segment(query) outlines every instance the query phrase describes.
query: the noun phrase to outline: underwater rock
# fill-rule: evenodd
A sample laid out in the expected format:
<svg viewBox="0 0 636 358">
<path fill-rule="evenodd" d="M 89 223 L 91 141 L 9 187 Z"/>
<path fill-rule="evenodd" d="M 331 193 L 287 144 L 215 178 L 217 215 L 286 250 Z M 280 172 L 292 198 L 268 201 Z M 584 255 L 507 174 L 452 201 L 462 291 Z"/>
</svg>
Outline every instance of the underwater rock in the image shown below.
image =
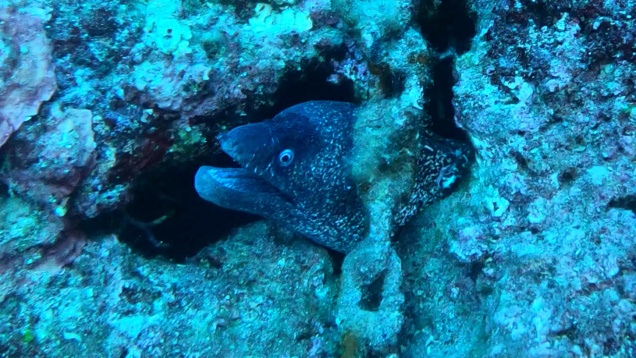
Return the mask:
<svg viewBox="0 0 636 358">
<path fill-rule="evenodd" d="M 400 258 L 392 247 L 388 235 L 382 238 L 370 236 L 354 248 L 345 258 L 342 268 L 341 286 L 336 308 L 337 323 L 344 333 L 357 341 L 359 345 L 359 353 L 365 353 L 372 352 L 385 354 L 395 350 L 398 343 L 398 336 L 404 321 L 403 307 L 404 295 L 401 290 L 402 279 L 403 275 Z"/>
<path fill-rule="evenodd" d="M 294 357 L 376 356 L 431 357 L 635 357 L 636 242 L 635 104 L 635 9 L 633 1 L 447 0 L 421 1 L 298 0 L 244 1 L 42 1 L 51 11 L 28 5 L 39 1 L 11 1 L 11 8 L 0 4 L 0 82 L 0 128 L 2 167 L 12 187 L 0 193 L 0 355 L 15 357 L 94 355 L 135 356 Z M 218 159 L 214 136 L 295 104 L 315 98 L 356 102 L 361 112 L 353 126 L 353 178 L 359 185 L 369 227 L 358 246 L 347 254 L 339 277 L 337 259 L 307 240 L 285 240 L 263 222 L 236 230 L 183 263 L 118 242 L 116 230 L 94 224 L 111 218 L 103 213 L 123 208 L 136 184 L 152 191 L 160 187 L 139 177 L 159 171 L 152 179 L 167 180 L 207 158 Z M 459 125 L 478 153 L 472 176 L 444 200 L 434 202 L 401 229 L 393 218 L 411 216 L 412 210 L 401 211 L 414 188 L 418 136 L 439 125 L 438 120 Z M 85 239 L 69 222 L 96 216 Z M 70 110 L 75 118 L 89 118 L 69 131 L 61 124 Z M 41 106 L 58 84 L 54 105 Z M 217 228 L 207 224 L 202 242 Z M 178 234 L 174 242 L 192 244 Z M 24 67 L 39 70 L 26 76 Z"/>
<path fill-rule="evenodd" d="M 177 265 L 166 260 L 150 259 L 132 252 L 112 235 L 98 236 L 86 243 L 80 256 L 68 267 L 52 273 L 44 266 L 9 276 L 10 280 L 0 282 L 0 288 L 7 282 L 13 283 L 14 293 L 5 297 L 0 294 L 0 338 L 4 355 L 19 357 L 45 355 L 49 357 L 68 357 L 80 350 L 89 355 L 103 356 L 105 351 L 121 356 L 159 356 L 183 353 L 188 356 L 213 357 L 243 357 L 254 355 L 254 348 L 259 347 L 256 356 L 263 357 L 279 355 L 325 357 L 337 356 L 338 333 L 331 315 L 336 287 L 331 261 L 326 251 L 307 242 L 298 241 L 290 245 L 277 245 L 263 222 L 236 231 L 228 240 L 212 245 L 186 264 Z"/>
<path fill-rule="evenodd" d="M 23 268 L 23 264 L 29 264 L 41 258 L 41 248 L 51 246 L 64 228 L 64 223 L 61 218 L 48 211 L 40 209 L 36 204 L 30 203 L 17 197 L 8 197 L 0 199 L 0 262 L 3 267 L 12 271 L 17 268 Z M 8 293 L 10 289 L 2 292 Z"/>
<path fill-rule="evenodd" d="M 64 216 L 68 210 L 67 201 L 78 185 L 90 171 L 95 159 L 95 149 L 96 145 L 92 128 L 92 114 L 90 110 L 82 109 L 67 109 L 64 113 L 53 107 L 50 115 L 43 122 L 31 127 L 26 131 L 20 132 L 13 145 L 9 148 L 5 166 L 0 173 L 0 177 L 9 187 L 12 192 L 29 198 L 48 208 L 59 216 Z"/>
<path fill-rule="evenodd" d="M 48 40 L 44 31 L 44 23 L 48 18 L 44 10 L 36 7 L 22 8 L 3 3 L 0 7 L 0 147 L 4 144 L 13 132 L 19 129 L 23 122 L 37 114 L 42 103 L 50 99 L 56 90 L 56 84 L 53 60 Z"/>
<path fill-rule="evenodd" d="M 405 25 L 411 19 L 413 7 L 413 0 L 401 0 L 397 1 L 385 0 L 372 1 L 356 0 L 333 0 L 332 5 L 333 9 L 337 12 L 356 29 L 361 32 L 360 39 L 368 50 L 378 43 L 409 28 Z"/>
<path fill-rule="evenodd" d="M 45 257 L 44 248 L 52 247 L 64 229 L 65 224 L 62 218 L 55 215 L 49 210 L 43 210 L 37 205 L 16 197 L 0 197 L 0 304 L 9 296 L 15 292 L 26 287 L 31 283 L 25 276 L 31 266 Z"/>
<path fill-rule="evenodd" d="M 64 108 L 88 108 L 92 111 L 98 161 L 87 181 L 81 183 L 76 199 L 69 210 L 90 218 L 120 208 L 131 200 L 132 182 L 142 174 L 155 169 L 160 165 L 182 165 L 212 150 L 204 139 L 213 137 L 223 127 L 245 123 L 246 116 L 268 108 L 275 102 L 288 100 L 284 91 L 277 93 L 285 83 L 303 77 L 305 71 L 326 67 L 332 57 L 339 56 L 345 35 L 329 19 L 320 15 L 330 11 L 329 1 L 290 2 L 283 9 L 266 4 L 247 3 L 236 5 L 216 2 L 176 1 L 152 0 L 137 6 L 121 6 L 114 2 L 86 2 L 79 5 L 75 1 L 63 0 L 50 3 L 53 15 L 46 30 L 52 42 L 59 88 L 57 101 Z"/>
<path fill-rule="evenodd" d="M 625 302 L 632 296 L 622 289 L 626 275 L 634 270 L 636 217 L 632 200 L 636 186 L 633 146 L 636 95 L 634 88 L 636 31 L 634 3 L 598 1 L 516 1 L 472 1 L 468 3 L 477 16 L 477 35 L 470 50 L 456 59 L 457 80 L 454 90 L 457 123 L 470 134 L 478 156 L 466 194 L 456 195 L 434 205 L 416 223 L 408 246 L 401 250 L 404 265 L 408 307 L 414 318 L 406 329 L 412 339 L 408 357 L 417 357 L 425 349 L 435 358 L 453 354 L 497 357 L 594 356 L 632 357 L 636 351 L 634 343 L 633 307 Z"/>
</svg>

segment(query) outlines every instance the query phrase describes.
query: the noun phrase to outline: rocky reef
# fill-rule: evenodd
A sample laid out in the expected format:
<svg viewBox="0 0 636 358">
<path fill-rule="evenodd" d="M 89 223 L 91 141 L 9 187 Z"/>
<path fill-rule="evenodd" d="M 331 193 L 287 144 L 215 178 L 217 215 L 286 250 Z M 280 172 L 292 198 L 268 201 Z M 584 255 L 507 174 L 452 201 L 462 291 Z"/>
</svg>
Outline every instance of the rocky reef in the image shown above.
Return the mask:
<svg viewBox="0 0 636 358">
<path fill-rule="evenodd" d="M 636 9 L 635 1 L 451 0 L 240 0 L 123 1 L 9 0 L 0 4 L 0 343 L 0 357 L 66 357 L 75 355 L 136 357 L 635 357 L 636 353 Z M 270 118 L 287 107 L 308 100 L 339 100 L 361 106 L 355 129 L 353 174 L 366 204 L 369 225 L 367 238 L 346 256 L 325 249 L 268 221 L 214 207 L 197 197 L 192 183 L 199 165 L 232 166 L 220 149 L 215 136 L 239 125 Z M 403 228 L 395 227 L 391 218 L 412 189 L 418 137 L 425 132 L 471 144 L 477 154 L 468 179 L 461 182 L 451 195 L 425 208 Z"/>
</svg>

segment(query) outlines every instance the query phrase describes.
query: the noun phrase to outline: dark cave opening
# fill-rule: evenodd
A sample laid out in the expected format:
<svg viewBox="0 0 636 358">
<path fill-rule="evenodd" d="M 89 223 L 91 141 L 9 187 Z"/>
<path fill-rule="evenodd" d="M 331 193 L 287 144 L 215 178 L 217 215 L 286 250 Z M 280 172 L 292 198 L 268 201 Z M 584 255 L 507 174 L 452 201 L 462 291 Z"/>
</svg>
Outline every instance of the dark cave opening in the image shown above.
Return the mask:
<svg viewBox="0 0 636 358">
<path fill-rule="evenodd" d="M 326 248 L 331 258 L 333 267 L 333 273 L 338 276 L 342 273 L 342 267 L 345 256 L 345 254 L 337 251 Z"/>
<path fill-rule="evenodd" d="M 384 281 L 385 281 L 386 271 L 382 271 L 371 283 L 362 287 L 362 296 L 360 302 L 360 308 L 369 311 L 378 311 L 382 300 L 382 296 Z"/>
<path fill-rule="evenodd" d="M 182 262 L 195 255 L 203 248 L 226 237 L 233 229 L 260 220 L 258 216 L 221 208 L 200 198 L 194 188 L 194 175 L 203 161 L 196 160 L 186 164 L 168 165 L 143 173 L 136 179 L 132 194 L 133 200 L 122 209 L 115 212 L 101 215 L 94 219 L 83 221 L 82 226 L 85 232 L 113 232 L 117 234 L 120 241 L 128 245 L 137 252 L 147 257 L 161 256 L 177 262 Z M 228 167 L 233 166 L 232 159 L 223 154 L 218 154 L 208 161 L 215 165 Z"/>
<path fill-rule="evenodd" d="M 453 100 L 454 94 L 453 87 L 456 81 L 453 73 L 454 69 L 454 59 L 451 57 L 439 60 L 433 65 L 432 71 L 433 83 L 425 92 L 425 95 L 428 100 L 426 104 L 425 108 L 431 119 L 431 130 L 442 137 L 454 139 L 469 143 L 469 139 L 467 133 L 458 127 L 455 122 L 455 112 L 453 104 Z"/>
<path fill-rule="evenodd" d="M 329 58 L 339 59 L 345 54 L 338 50 L 334 50 L 325 55 L 327 59 L 319 60 L 315 59 L 307 62 L 302 65 L 302 70 L 290 70 L 283 78 L 279 87 L 272 97 L 273 98 L 272 105 L 265 108 L 261 108 L 256 112 L 250 114 L 261 120 L 271 118 L 283 110 L 292 106 L 306 101 L 315 100 L 326 100 L 359 103 L 355 96 L 354 85 L 351 80 L 345 80 L 337 84 L 328 81 L 328 78 L 334 73 Z"/>
<path fill-rule="evenodd" d="M 437 54 L 434 58 L 431 67 L 433 85 L 424 92 L 427 100 L 426 110 L 430 117 L 432 125 L 430 129 L 442 137 L 455 139 L 468 143 L 469 139 L 467 133 L 457 127 L 455 120 L 455 113 L 453 103 L 453 87 L 456 81 L 454 74 L 454 65 L 455 55 L 459 56 L 470 49 L 472 40 L 476 33 L 476 27 L 474 15 L 469 12 L 467 0 L 444 0 L 438 7 L 431 3 L 423 3 L 417 14 L 417 22 L 421 29 L 422 34 Z"/>
<path fill-rule="evenodd" d="M 9 186 L 5 184 L 6 183 L 0 181 L 0 198 L 8 198 L 10 195 L 9 190 Z"/>
<path fill-rule="evenodd" d="M 222 167 L 237 167 L 232 159 L 220 150 L 217 144 L 210 146 L 209 152 L 185 163 L 173 164 L 168 163 L 148 170 L 135 179 L 132 201 L 118 212 L 103 215 L 95 219 L 85 221 L 81 226 L 87 231 L 117 232 L 120 241 L 124 242 L 136 251 L 148 257 L 161 256 L 177 262 L 182 262 L 195 255 L 203 248 L 226 237 L 234 229 L 261 219 L 260 217 L 246 213 L 221 208 L 200 198 L 194 188 L 194 176 L 200 166 L 207 165 Z M 284 78 L 274 95 L 270 106 L 247 109 L 247 122 L 256 122 L 271 118 L 281 111 L 293 105 L 310 100 L 333 100 L 355 102 L 355 97 L 352 82 L 348 81 L 338 84 L 328 83 L 328 77 L 334 72 L 328 59 L 309 61 L 303 65 L 301 71 L 291 70 Z M 215 119 L 208 119 L 210 131 L 208 138 L 209 143 L 215 143 L 215 137 L 220 129 Z M 340 253 L 330 251 L 334 264 L 334 271 L 339 272 L 343 257 Z M 245 124 L 245 119 L 239 119 L 236 114 L 237 120 L 231 123 Z M 337 56 L 339 51 L 335 51 L 328 56 Z M 228 131 L 233 126 L 228 125 Z"/>
<path fill-rule="evenodd" d="M 629 210 L 636 214 L 636 195 L 628 195 L 626 196 L 612 199 L 608 204 L 609 209 L 610 208 L 617 208 L 627 210 Z"/>
<path fill-rule="evenodd" d="M 423 2 L 418 12 L 416 20 L 421 29 L 423 35 L 435 51 L 442 53 L 452 48 L 459 55 L 467 52 L 470 48 L 472 40 L 476 33 L 475 16 L 469 12 L 467 0 L 445 0 L 437 7 L 433 2 Z"/>
<path fill-rule="evenodd" d="M 222 208 L 200 198 L 194 188 L 194 176 L 200 165 L 198 161 L 175 167 L 168 167 L 141 175 L 133 192 L 134 200 L 125 208 L 127 224 L 121 233 L 120 239 L 141 252 L 161 254 L 176 261 L 182 261 L 195 255 L 201 249 L 226 237 L 233 229 L 260 220 L 258 216 Z M 217 154 L 210 162 L 218 166 L 232 166 L 232 161 L 228 156 Z"/>
</svg>

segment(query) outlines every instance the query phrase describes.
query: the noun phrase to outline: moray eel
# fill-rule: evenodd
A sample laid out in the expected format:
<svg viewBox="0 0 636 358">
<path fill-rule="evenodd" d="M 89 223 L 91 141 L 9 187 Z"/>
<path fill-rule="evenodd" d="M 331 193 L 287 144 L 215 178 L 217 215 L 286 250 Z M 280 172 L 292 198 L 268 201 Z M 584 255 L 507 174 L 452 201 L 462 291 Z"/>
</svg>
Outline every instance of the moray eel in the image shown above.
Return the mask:
<svg viewBox="0 0 636 358">
<path fill-rule="evenodd" d="M 286 109 L 268 121 L 240 126 L 218 137 L 222 149 L 239 164 L 241 168 L 222 168 L 202 166 L 195 175 L 195 188 L 200 197 L 221 207 L 256 214 L 279 223 L 323 246 L 342 252 L 347 252 L 364 237 L 368 225 L 363 203 L 351 174 L 350 154 L 353 146 L 353 129 L 357 113 L 356 106 L 350 103 L 329 101 L 309 101 Z M 394 220 L 399 225 L 404 224 L 420 207 L 441 197 L 457 182 L 471 161 L 472 153 L 468 146 L 449 140 L 420 135 L 421 145 L 417 179 L 410 199 L 396 214 Z"/>
</svg>

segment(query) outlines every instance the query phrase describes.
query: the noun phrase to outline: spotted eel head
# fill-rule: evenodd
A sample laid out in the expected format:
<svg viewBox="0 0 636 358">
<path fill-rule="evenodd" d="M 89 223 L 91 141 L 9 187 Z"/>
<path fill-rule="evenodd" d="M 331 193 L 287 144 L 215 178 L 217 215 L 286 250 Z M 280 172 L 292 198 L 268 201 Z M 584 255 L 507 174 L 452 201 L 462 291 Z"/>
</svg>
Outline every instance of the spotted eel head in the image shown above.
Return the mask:
<svg viewBox="0 0 636 358">
<path fill-rule="evenodd" d="M 241 126 L 219 136 L 222 150 L 240 164 L 241 168 L 220 168 L 205 166 L 200 168 L 195 177 L 195 188 L 201 197 L 222 207 L 253 213 L 279 222 L 323 245 L 341 251 L 346 251 L 359 240 L 365 221 L 361 203 L 351 178 L 350 167 L 346 158 L 350 154 L 355 107 L 350 103 L 323 101 L 311 101 L 288 108 L 269 121 Z"/>
</svg>

